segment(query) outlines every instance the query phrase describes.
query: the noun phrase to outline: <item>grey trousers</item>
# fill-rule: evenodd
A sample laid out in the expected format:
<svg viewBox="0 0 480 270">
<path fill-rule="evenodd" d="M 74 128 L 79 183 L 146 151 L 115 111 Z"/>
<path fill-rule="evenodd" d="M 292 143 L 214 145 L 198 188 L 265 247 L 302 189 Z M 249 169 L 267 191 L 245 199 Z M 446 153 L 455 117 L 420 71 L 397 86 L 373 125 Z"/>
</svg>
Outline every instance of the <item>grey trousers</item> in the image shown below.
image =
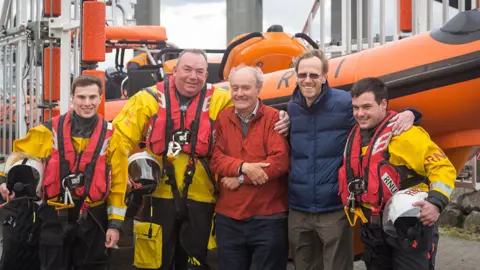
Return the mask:
<svg viewBox="0 0 480 270">
<path fill-rule="evenodd" d="M 288 229 L 289 229 L 289 237 L 295 269 L 300 270 L 353 270 L 354 251 L 353 244 L 353 229 L 348 223 L 343 209 L 326 213 L 308 213 L 290 209 Z"/>
</svg>

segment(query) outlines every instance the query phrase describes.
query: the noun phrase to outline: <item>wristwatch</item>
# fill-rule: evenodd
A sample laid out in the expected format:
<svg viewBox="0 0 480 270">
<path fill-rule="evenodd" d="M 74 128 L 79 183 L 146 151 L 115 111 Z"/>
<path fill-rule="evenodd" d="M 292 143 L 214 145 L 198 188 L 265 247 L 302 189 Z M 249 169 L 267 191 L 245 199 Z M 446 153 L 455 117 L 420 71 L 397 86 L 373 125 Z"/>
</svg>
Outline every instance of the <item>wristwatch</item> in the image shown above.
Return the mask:
<svg viewBox="0 0 480 270">
<path fill-rule="evenodd" d="M 244 175 L 242 174 L 239 176 L 238 177 L 239 184 L 243 184 L 244 182 Z"/>
<path fill-rule="evenodd" d="M 243 164 L 245 163 L 242 162 L 239 167 L 239 171 L 238 169 L 239 175 L 242 175 L 243 173 L 242 168 L 243 170 Z"/>
</svg>

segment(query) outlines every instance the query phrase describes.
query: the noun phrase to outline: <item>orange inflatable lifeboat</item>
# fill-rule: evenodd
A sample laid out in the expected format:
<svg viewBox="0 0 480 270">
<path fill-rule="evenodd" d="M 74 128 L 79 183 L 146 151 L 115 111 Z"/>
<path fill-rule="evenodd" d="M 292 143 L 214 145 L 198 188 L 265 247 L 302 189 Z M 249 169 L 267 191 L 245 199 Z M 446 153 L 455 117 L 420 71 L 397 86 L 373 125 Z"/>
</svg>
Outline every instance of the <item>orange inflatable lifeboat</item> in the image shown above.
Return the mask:
<svg viewBox="0 0 480 270">
<path fill-rule="evenodd" d="M 473 23 L 480 20 L 480 12 L 476 10 L 459 13 L 440 29 L 404 39 L 375 48 L 329 60 L 329 82 L 331 86 L 348 91 L 357 80 L 367 77 L 378 77 L 388 84 L 390 96 L 390 109 L 399 110 L 408 107 L 416 108 L 423 113 L 422 125 L 443 149 L 458 171 L 464 166 L 465 162 L 478 151 L 480 144 L 480 114 L 478 107 L 480 96 L 478 90 L 480 83 L 480 25 Z M 260 92 L 265 103 L 284 109 L 296 84 L 294 71 L 290 69 L 265 75 L 264 89 Z"/>
<path fill-rule="evenodd" d="M 470 157 L 480 148 L 480 114 L 477 107 L 480 102 L 478 87 L 480 83 L 480 27 L 475 22 L 480 20 L 480 13 L 477 9 L 459 13 L 438 30 L 407 38 L 381 46 L 330 60 L 329 82 L 331 86 L 349 91 L 354 82 L 362 78 L 374 76 L 380 78 L 386 82 L 390 90 L 390 107 L 397 110 L 408 107 L 416 108 L 423 113 L 422 125 L 445 151 L 459 171 Z M 266 104 L 285 109 L 296 84 L 293 68 L 268 73 L 264 75 L 264 85 L 261 95 Z M 106 101 L 105 108 L 105 117 L 111 121 L 121 110 L 126 101 L 125 99 Z M 221 62 L 230 63 L 255 65 L 255 58 L 242 46 L 244 61 L 239 58 L 242 54 L 234 56 L 235 61 L 223 58 Z M 176 60 L 171 60 L 164 65 L 170 73 Z M 215 85 L 228 89 L 228 82 L 222 82 Z M 223 71 L 224 77 L 229 72 Z"/>
<path fill-rule="evenodd" d="M 307 34 L 299 33 L 293 35 L 283 32 L 283 27 L 279 25 L 272 25 L 265 33 L 254 32 L 240 35 L 233 39 L 228 45 L 225 51 L 219 70 L 219 75 L 223 80 L 227 80 L 231 69 L 240 65 L 256 66 L 261 68 L 264 73 L 268 73 L 293 67 L 293 59 L 307 50 L 306 46 L 297 39 L 302 38 L 314 48 L 318 48 L 318 46 Z"/>
<path fill-rule="evenodd" d="M 300 41 L 303 40 L 313 47 L 318 49 L 318 46 L 310 37 L 303 33 L 291 34 L 283 32 L 283 27 L 279 25 L 273 25 L 265 32 L 255 32 L 239 35 L 231 41 L 223 52 L 223 56 L 221 59 L 208 57 L 209 67 L 209 73 L 210 81 L 207 77 L 207 81 L 213 83 L 227 80 L 231 69 L 239 65 L 256 66 L 262 69 L 263 73 L 270 73 L 276 71 L 287 69 L 292 67 L 294 58 L 308 50 L 308 48 Z M 173 67 L 177 64 L 177 59 L 163 62 L 163 69 L 165 73 L 169 73 L 173 72 Z M 215 72 L 214 76 L 211 75 Z"/>
</svg>

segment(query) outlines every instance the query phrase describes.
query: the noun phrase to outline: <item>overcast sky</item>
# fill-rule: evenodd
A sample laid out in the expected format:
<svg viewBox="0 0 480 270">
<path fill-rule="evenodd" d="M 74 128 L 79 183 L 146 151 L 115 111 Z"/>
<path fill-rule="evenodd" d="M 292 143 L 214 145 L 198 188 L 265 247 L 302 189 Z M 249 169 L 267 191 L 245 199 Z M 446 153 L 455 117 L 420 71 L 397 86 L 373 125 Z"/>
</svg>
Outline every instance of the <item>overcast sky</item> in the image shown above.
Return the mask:
<svg viewBox="0 0 480 270">
<path fill-rule="evenodd" d="M 161 11 L 161 25 L 166 28 L 168 40 L 183 48 L 191 47 L 217 49 L 221 49 L 225 48 L 227 43 L 226 32 L 226 0 L 162 0 Z M 263 31 L 273 24 L 279 24 L 283 26 L 285 32 L 290 32 L 294 33 L 301 32 L 306 21 L 309 12 L 313 5 L 314 0 L 263 0 Z M 398 0 L 386 0 L 386 27 L 387 35 L 393 35 L 395 26 L 394 22 L 396 17 L 395 13 L 396 9 L 395 4 Z M 329 39 L 331 33 L 330 28 L 330 19 L 331 0 L 325 0 L 326 9 L 325 30 L 326 38 Z M 434 27 L 440 27 L 442 23 L 441 3 L 434 2 Z M 320 26 L 318 13 L 313 24 L 311 37 L 315 40 L 319 40 Z M 373 29 L 374 35 L 379 32 L 379 15 L 375 15 L 373 21 Z M 380 0 L 373 0 L 374 14 L 379 14 L 379 6 Z M 458 12 L 451 7 L 449 14 L 451 18 Z M 110 54 L 109 59 L 113 58 Z"/>
<path fill-rule="evenodd" d="M 226 34 L 226 0 L 162 0 L 161 15 L 161 24 L 167 28 L 167 33 L 169 40 L 180 46 L 185 47 L 199 46 L 206 48 L 223 48 L 227 45 Z M 306 21 L 309 12 L 313 5 L 314 0 L 263 0 L 263 31 L 273 24 L 281 24 L 286 32 L 301 32 Z M 396 0 L 386 0 L 386 28 L 387 34 L 393 34 L 395 25 L 394 22 Z M 326 11 L 325 28 L 325 32 L 328 38 L 330 35 L 330 20 L 331 0 L 325 0 Z M 438 27 L 442 25 L 441 14 L 441 3 L 434 2 L 434 14 L 439 15 L 434 17 L 434 26 Z M 319 39 L 320 27 L 319 17 L 317 14 L 312 29 L 312 38 L 316 40 Z M 373 28 L 374 34 L 379 32 L 379 15 L 373 18 Z M 380 0 L 373 0 L 373 10 L 374 14 L 379 14 L 379 10 Z M 456 11 L 451 9 L 450 16 L 456 15 Z"/>
</svg>

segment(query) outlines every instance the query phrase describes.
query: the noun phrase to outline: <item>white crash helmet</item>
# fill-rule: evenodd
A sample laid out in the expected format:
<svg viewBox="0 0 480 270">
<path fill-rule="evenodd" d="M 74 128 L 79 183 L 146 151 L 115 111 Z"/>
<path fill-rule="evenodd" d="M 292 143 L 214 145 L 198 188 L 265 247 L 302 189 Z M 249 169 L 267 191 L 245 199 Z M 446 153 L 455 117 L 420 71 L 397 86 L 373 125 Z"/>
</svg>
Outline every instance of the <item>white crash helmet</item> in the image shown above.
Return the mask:
<svg viewBox="0 0 480 270">
<path fill-rule="evenodd" d="M 383 214 L 383 228 L 386 233 L 394 237 L 397 237 L 397 229 L 408 230 L 408 227 L 412 227 L 419 223 L 420 209 L 419 207 L 413 205 L 413 203 L 427 199 L 428 193 L 418 189 L 411 188 L 396 192 L 388 202 L 386 203 Z"/>
<path fill-rule="evenodd" d="M 44 167 L 42 161 L 35 157 L 22 152 L 15 152 L 10 154 L 5 163 L 5 168 L 4 172 L 7 178 L 7 187 L 10 191 L 15 192 L 15 197 L 26 197 L 38 199 L 42 198 L 41 190 L 44 174 Z"/>
<path fill-rule="evenodd" d="M 128 172 L 130 180 L 132 187 L 132 192 L 136 193 L 147 194 L 151 194 L 156 188 L 161 178 L 162 172 L 162 168 L 160 164 L 152 155 L 145 151 L 134 154 L 128 158 Z"/>
</svg>

